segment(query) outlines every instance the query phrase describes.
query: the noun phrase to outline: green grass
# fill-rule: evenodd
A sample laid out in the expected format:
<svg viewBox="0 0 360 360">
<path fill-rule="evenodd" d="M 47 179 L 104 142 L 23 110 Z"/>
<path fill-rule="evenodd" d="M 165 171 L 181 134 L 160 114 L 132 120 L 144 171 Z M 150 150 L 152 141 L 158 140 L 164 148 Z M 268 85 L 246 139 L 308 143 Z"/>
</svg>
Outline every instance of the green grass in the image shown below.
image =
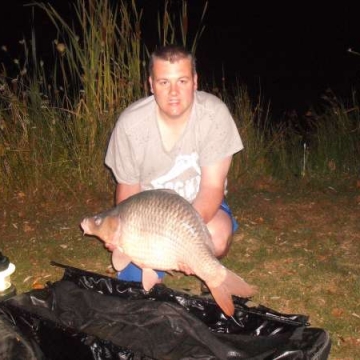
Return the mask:
<svg viewBox="0 0 360 360">
<path fill-rule="evenodd" d="M 350 186 L 347 191 L 325 192 L 321 189 L 303 188 L 289 192 L 289 188 L 274 186 L 266 191 L 255 187 L 244 187 L 231 194 L 229 200 L 240 223 L 240 228 L 235 235 L 230 252 L 222 261 L 225 266 L 234 271 L 250 283 L 258 286 L 259 290 L 252 301 L 288 314 L 294 313 L 308 315 L 311 326 L 323 328 L 330 333 L 333 344 L 330 359 L 334 360 L 357 359 L 360 336 L 359 322 L 360 316 L 359 300 L 360 293 L 359 262 L 360 225 L 358 221 L 358 204 L 355 199 L 359 196 L 359 190 Z M 64 194 L 55 201 L 51 199 L 42 199 L 21 196 L 4 203 L 3 220 L 0 230 L 1 249 L 16 266 L 16 271 L 12 277 L 13 282 L 20 293 L 45 285 L 47 281 L 58 281 L 62 276 L 63 270 L 49 265 L 51 260 L 83 269 L 109 275 L 110 255 L 100 242 L 94 238 L 82 235 L 79 225 L 82 218 L 111 206 L 112 200 L 111 193 L 87 191 L 83 189 L 80 197 L 72 197 Z M 165 277 L 165 284 L 176 289 L 186 289 L 195 294 L 199 294 L 199 280 L 192 276 L 176 273 Z"/>
<path fill-rule="evenodd" d="M 246 211 L 246 220 L 242 227 L 242 235 L 226 261 L 227 266 L 235 269 L 241 274 L 248 274 L 244 277 L 258 285 L 261 290 L 256 301 L 285 312 L 309 314 L 312 326 L 324 328 L 330 332 L 333 342 L 332 359 L 357 359 L 360 337 L 358 324 L 360 312 L 359 295 L 359 235 L 360 225 L 356 219 L 356 202 L 351 201 L 358 191 L 352 193 L 330 194 L 313 193 L 305 195 L 300 191 L 290 196 L 281 192 L 281 198 L 262 193 L 263 201 L 259 202 L 259 195 L 255 206 L 247 203 L 252 208 Z M 303 195 L 296 199 L 299 194 Z"/>
</svg>

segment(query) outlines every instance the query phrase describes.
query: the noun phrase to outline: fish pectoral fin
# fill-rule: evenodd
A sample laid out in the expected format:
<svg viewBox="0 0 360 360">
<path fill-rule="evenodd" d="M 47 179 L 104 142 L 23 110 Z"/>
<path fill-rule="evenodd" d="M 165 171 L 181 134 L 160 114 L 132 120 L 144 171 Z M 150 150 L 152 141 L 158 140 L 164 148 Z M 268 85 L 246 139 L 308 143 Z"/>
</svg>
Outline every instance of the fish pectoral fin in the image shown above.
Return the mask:
<svg viewBox="0 0 360 360">
<path fill-rule="evenodd" d="M 145 290 L 148 291 L 156 284 L 159 283 L 159 278 L 156 272 L 152 269 L 148 268 L 144 268 L 143 270 L 142 268 L 142 283 Z"/>
<path fill-rule="evenodd" d="M 179 262 L 178 265 L 178 267 L 179 271 L 180 271 L 186 274 L 187 275 L 194 275 L 194 273 L 191 268 L 187 263 L 183 262 Z"/>
<path fill-rule="evenodd" d="M 112 253 L 112 263 L 114 267 L 117 271 L 120 271 L 124 269 L 131 261 L 130 257 L 123 253 L 120 249 L 117 248 L 116 247 Z"/>
</svg>

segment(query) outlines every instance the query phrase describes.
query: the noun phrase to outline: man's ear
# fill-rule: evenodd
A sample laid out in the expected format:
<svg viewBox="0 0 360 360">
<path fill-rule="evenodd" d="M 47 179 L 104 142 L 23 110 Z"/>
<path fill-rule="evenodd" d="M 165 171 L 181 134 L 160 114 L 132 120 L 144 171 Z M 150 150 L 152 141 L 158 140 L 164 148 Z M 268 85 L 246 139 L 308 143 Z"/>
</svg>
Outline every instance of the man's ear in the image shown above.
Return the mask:
<svg viewBox="0 0 360 360">
<path fill-rule="evenodd" d="M 198 77 L 197 73 L 195 73 L 194 78 L 194 90 L 197 90 L 198 86 Z"/>
<path fill-rule="evenodd" d="M 153 85 L 151 76 L 150 75 L 148 80 L 150 85 L 150 89 L 151 93 L 154 93 L 153 89 Z"/>
</svg>

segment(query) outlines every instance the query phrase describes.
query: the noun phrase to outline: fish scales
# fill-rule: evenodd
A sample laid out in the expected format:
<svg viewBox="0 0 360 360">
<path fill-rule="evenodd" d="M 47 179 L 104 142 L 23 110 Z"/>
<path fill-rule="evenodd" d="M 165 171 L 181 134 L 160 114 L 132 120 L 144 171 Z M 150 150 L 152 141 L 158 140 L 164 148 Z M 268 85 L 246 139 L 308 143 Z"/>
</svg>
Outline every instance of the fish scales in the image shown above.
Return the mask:
<svg viewBox="0 0 360 360">
<path fill-rule="evenodd" d="M 132 196 L 125 200 L 109 211 L 84 219 L 81 224 L 85 234 L 96 236 L 107 243 L 111 243 L 114 247 L 112 258 L 115 269 L 120 271 L 128 265 L 131 261 L 143 269 L 142 282 L 145 290 L 150 290 L 158 281 L 157 275 L 154 269 L 167 271 L 176 270 L 196 275 L 207 284 L 215 300 L 227 315 L 233 315 L 234 307 L 231 296 L 233 295 L 249 297 L 256 292 L 256 288 L 248 284 L 240 277 L 223 266 L 215 256 L 210 234 L 200 215 L 189 202 L 171 190 L 148 190 Z"/>
<path fill-rule="evenodd" d="M 136 262 L 146 262 L 148 266 L 160 270 L 179 270 L 178 262 L 188 263 L 195 273 L 207 272 L 210 276 L 219 270 L 219 262 L 215 261 L 209 261 L 213 257 L 212 253 L 213 247 L 207 228 L 196 211 L 186 200 L 171 192 L 163 191 L 156 191 L 156 197 L 152 191 L 142 192 L 142 197 L 137 197 L 119 207 L 119 214 L 123 224 L 123 239 L 122 246 L 125 252 Z M 203 260 L 208 260 L 204 265 Z"/>
</svg>

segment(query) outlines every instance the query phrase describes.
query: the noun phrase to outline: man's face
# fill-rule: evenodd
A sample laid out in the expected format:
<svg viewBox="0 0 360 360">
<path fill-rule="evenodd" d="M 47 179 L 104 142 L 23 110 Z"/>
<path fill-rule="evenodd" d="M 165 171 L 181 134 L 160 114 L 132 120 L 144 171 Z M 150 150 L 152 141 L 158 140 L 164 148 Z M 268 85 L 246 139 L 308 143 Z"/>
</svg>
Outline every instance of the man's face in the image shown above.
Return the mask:
<svg viewBox="0 0 360 360">
<path fill-rule="evenodd" d="M 173 63 L 158 59 L 154 61 L 153 72 L 153 76 L 149 78 L 151 90 L 159 107 L 160 114 L 164 120 L 187 120 L 190 113 L 194 97 L 194 92 L 197 88 L 197 74 L 193 75 L 192 72 L 191 60 L 187 59 L 181 59 Z"/>
</svg>

